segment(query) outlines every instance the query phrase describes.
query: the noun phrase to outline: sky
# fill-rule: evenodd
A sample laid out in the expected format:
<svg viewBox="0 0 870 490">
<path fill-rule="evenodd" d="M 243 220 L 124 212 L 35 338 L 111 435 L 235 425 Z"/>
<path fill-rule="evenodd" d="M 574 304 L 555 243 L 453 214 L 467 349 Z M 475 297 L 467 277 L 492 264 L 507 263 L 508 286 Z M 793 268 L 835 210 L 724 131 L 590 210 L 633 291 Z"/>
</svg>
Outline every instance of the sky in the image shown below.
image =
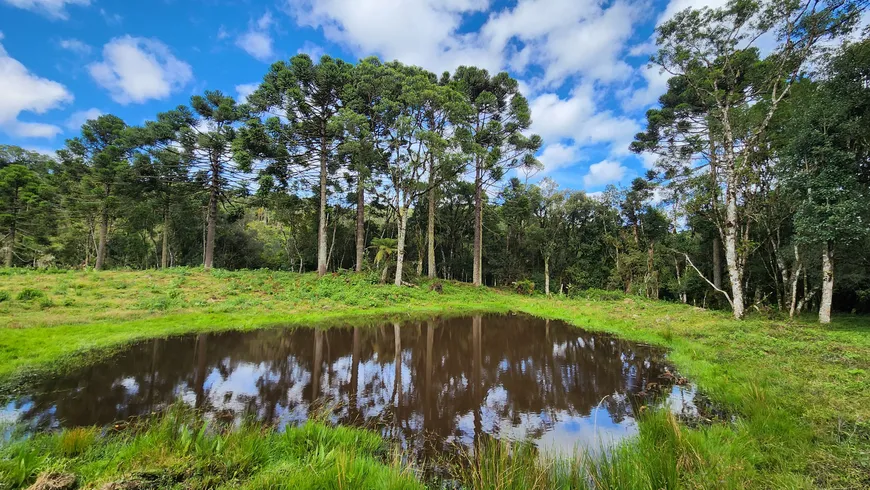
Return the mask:
<svg viewBox="0 0 870 490">
<path fill-rule="evenodd" d="M 190 96 L 212 89 L 243 98 L 254 89 L 272 62 L 305 52 L 316 58 L 325 53 L 351 62 L 370 55 L 417 65 L 438 73 L 464 65 L 476 65 L 494 72 L 505 70 L 517 79 L 532 108 L 533 131 L 545 139 L 539 157 L 545 168 L 533 178 L 552 177 L 562 188 L 599 192 L 609 184 L 624 185 L 644 174 L 653 159 L 631 154 L 627 149 L 635 134 L 644 129 L 644 114 L 666 89 L 666 77 L 647 63 L 654 50 L 654 27 L 687 6 L 722 6 L 725 0 L 240 0 L 0 0 L 0 142 L 47 153 L 62 147 L 66 138 L 75 137 L 83 121 L 111 112 L 131 124 L 140 124 L 161 112 L 189 102 Z"/>
</svg>

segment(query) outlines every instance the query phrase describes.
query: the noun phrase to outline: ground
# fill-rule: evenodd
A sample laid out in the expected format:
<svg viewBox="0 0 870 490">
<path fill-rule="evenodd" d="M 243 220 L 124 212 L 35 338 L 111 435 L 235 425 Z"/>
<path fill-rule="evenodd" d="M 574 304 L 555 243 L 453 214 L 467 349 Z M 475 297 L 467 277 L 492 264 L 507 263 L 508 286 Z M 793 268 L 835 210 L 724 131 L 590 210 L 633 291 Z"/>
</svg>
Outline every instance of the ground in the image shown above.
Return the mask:
<svg viewBox="0 0 870 490">
<path fill-rule="evenodd" d="M 176 269 L 165 271 L 17 271 L 0 269 L 0 392 L 6 396 L 26 388 L 28 380 L 95 358 L 136 339 L 198 331 L 257 328 L 282 324 L 328 326 L 372 317 L 517 311 L 567 321 L 585 329 L 607 331 L 627 338 L 667 346 L 673 362 L 721 408 L 735 415 L 735 422 L 687 428 L 663 413 L 653 413 L 641 421 L 641 436 L 610 455 L 605 464 L 524 462 L 519 458 L 505 458 L 498 447 L 490 448 L 488 465 L 469 465 L 458 476 L 474 488 L 512 488 L 564 486 L 581 481 L 602 488 L 648 487 L 653 488 L 870 488 L 870 318 L 838 315 L 831 326 L 821 327 L 808 318 L 795 321 L 754 317 L 738 323 L 725 312 L 706 311 L 691 306 L 593 293 L 584 298 L 529 296 L 444 281 L 443 292 L 434 291 L 426 281 L 414 288 L 372 284 L 371 276 L 346 274 L 324 276 L 268 271 L 206 271 L 199 269 Z M 95 464 L 116 448 L 148 447 L 134 439 L 158 430 L 150 428 L 135 436 L 88 440 L 95 449 L 75 456 L 43 449 L 61 446 L 68 433 L 8 444 L 0 450 L 3 468 L 28 467 L 30 472 L 18 485 L 49 469 L 67 468 L 90 485 L 142 469 Z M 323 466 L 333 469 L 347 461 L 365 461 L 365 474 L 379 474 L 367 486 L 409 486 L 407 468 L 383 456 L 384 448 L 348 452 L 343 446 L 324 444 L 325 451 L 343 456 Z M 173 446 L 170 459 L 182 476 L 204 471 L 201 455 Z M 290 471 L 287 461 L 306 461 L 267 459 L 250 481 Z M 265 447 L 287 449 L 270 434 L 259 435 Z M 28 466 L 26 458 L 38 448 L 51 455 Z M 389 478 L 373 470 L 378 459 Z M 334 430 L 317 425 L 318 434 Z"/>
</svg>

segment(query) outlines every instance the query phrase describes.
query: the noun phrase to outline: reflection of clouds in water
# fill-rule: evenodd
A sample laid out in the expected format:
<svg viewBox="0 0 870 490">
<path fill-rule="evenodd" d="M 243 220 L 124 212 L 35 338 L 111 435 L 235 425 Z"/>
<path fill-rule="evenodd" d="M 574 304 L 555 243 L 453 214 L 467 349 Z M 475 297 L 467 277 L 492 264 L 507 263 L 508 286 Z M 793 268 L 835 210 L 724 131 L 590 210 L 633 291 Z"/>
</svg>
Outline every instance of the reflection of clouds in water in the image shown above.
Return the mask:
<svg viewBox="0 0 870 490">
<path fill-rule="evenodd" d="M 481 320 L 453 319 L 408 326 L 400 330 L 400 366 L 396 364 L 395 328 L 365 328 L 318 331 L 304 329 L 222 333 L 150 341 L 133 347 L 122 357 L 46 386 L 21 410 L 0 407 L 0 417 L 29 419 L 34 427 L 50 427 L 59 424 L 103 424 L 162 408 L 179 398 L 220 418 L 252 416 L 276 425 L 303 422 L 322 405 L 334 409 L 330 417 L 334 423 L 362 423 L 430 454 L 451 441 L 467 444 L 484 435 L 536 441 L 543 448 L 571 451 L 579 440 L 585 446 L 598 446 L 601 440 L 626 437 L 636 430 L 628 394 L 637 392 L 663 372 L 663 353 L 653 348 L 583 331 L 554 321 L 546 328 L 543 319 L 489 316 Z M 419 433 L 424 431 L 432 438 L 422 442 Z M 683 406 L 670 398 L 668 407 Z"/>
</svg>

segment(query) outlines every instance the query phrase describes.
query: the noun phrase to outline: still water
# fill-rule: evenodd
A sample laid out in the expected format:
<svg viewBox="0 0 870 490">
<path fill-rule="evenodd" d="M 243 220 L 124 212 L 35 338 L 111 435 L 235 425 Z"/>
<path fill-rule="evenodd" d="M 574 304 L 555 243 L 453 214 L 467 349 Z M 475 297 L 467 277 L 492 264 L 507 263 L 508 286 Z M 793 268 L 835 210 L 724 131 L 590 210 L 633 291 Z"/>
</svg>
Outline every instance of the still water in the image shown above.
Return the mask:
<svg viewBox="0 0 870 490">
<path fill-rule="evenodd" d="M 326 409 L 334 422 L 369 427 L 399 442 L 419 458 L 448 453 L 488 436 L 536 442 L 543 450 L 569 453 L 577 447 L 598 448 L 636 432 L 635 413 L 643 404 L 666 403 L 678 410 L 692 402 L 690 392 L 666 382 L 669 376 L 664 350 L 572 327 L 560 322 L 519 315 L 492 315 L 322 330 L 303 328 L 192 335 L 143 341 L 108 359 L 59 378 L 46 380 L 28 395 L 3 406 L 1 417 L 39 430 L 88 425 L 102 425 L 155 412 L 179 400 L 223 420 L 240 420 L 249 416 L 280 427 L 301 422 Z M 650 383 L 663 384 L 662 390 L 649 390 Z"/>
</svg>

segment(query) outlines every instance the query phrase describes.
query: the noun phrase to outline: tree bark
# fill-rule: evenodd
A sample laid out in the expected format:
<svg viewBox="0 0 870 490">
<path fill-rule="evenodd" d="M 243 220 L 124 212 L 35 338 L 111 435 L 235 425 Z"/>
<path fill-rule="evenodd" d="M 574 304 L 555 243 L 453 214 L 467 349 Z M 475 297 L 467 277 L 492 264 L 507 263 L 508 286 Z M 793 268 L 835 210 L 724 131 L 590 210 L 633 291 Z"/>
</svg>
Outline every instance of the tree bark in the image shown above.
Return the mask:
<svg viewBox="0 0 870 490">
<path fill-rule="evenodd" d="M 204 267 L 207 271 L 213 267 L 215 242 L 217 213 L 220 184 L 219 167 L 213 164 L 212 171 L 212 178 L 207 215 L 207 225 L 205 249 L 204 262 Z"/>
<path fill-rule="evenodd" d="M 108 199 L 110 192 L 110 188 L 106 186 L 106 193 L 101 212 L 101 219 L 99 237 L 99 242 L 95 267 L 95 270 L 103 270 L 106 254 L 106 248 L 109 218 Z"/>
<path fill-rule="evenodd" d="M 365 256 L 365 192 L 363 180 L 361 171 L 358 175 L 357 190 L 356 237 L 356 249 L 355 268 L 356 272 L 361 272 Z"/>
<path fill-rule="evenodd" d="M 545 292 L 546 296 L 550 297 L 550 286 L 549 263 L 549 256 L 544 256 L 544 268 L 545 288 Z"/>
<path fill-rule="evenodd" d="M 482 170 L 479 163 L 476 167 L 475 181 L 474 214 L 473 272 L 472 282 L 474 286 L 483 286 L 482 275 L 482 182 Z"/>
<path fill-rule="evenodd" d="M 434 159 L 430 162 L 429 179 L 429 183 L 430 187 L 428 199 L 427 238 L 427 253 L 428 277 L 433 279 L 437 276 L 436 269 L 435 240 L 435 224 L 436 202 L 437 195 L 434 183 Z"/>
<path fill-rule="evenodd" d="M 722 285 L 722 275 L 721 252 L 721 241 L 719 237 L 715 237 L 712 244 L 713 250 L 713 282 L 715 287 L 721 289 Z"/>
<path fill-rule="evenodd" d="M 161 268 L 165 270 L 168 266 L 169 258 L 169 244 L 168 239 L 170 224 L 170 216 L 168 206 L 164 211 L 164 221 L 162 237 L 161 264 Z"/>
<path fill-rule="evenodd" d="M 322 277 L 327 271 L 327 245 L 326 214 L 327 184 L 327 166 L 326 137 L 324 134 L 321 138 L 320 165 L 320 204 L 319 215 L 318 238 L 318 276 Z"/>
<path fill-rule="evenodd" d="M 742 320 L 745 316 L 743 276 L 743 268 L 739 261 L 738 249 L 738 210 L 735 183 L 729 183 L 726 193 L 726 221 L 724 229 L 726 260 L 731 286 L 733 315 L 735 319 Z"/>
<path fill-rule="evenodd" d="M 5 267 L 11 268 L 13 264 L 15 236 L 16 236 L 16 229 L 14 221 L 10 227 L 8 240 L 7 245 L 5 252 Z"/>
<path fill-rule="evenodd" d="M 824 247 L 822 257 L 822 291 L 819 315 L 819 322 L 822 324 L 829 324 L 831 321 L 831 311 L 834 280 L 834 274 L 833 251 L 831 243 L 827 242 Z"/>
<path fill-rule="evenodd" d="M 398 215 L 397 223 L 398 227 L 398 234 L 396 256 L 396 270 L 394 283 L 397 287 L 402 285 L 402 278 L 404 257 L 405 253 L 406 232 L 408 209 L 400 209 L 397 211 Z"/>
<path fill-rule="evenodd" d="M 790 289 L 790 294 L 789 317 L 794 319 L 797 309 L 797 299 L 798 283 L 803 267 L 798 246 L 797 244 L 794 244 L 795 266 L 794 271 L 791 276 Z"/>
</svg>

